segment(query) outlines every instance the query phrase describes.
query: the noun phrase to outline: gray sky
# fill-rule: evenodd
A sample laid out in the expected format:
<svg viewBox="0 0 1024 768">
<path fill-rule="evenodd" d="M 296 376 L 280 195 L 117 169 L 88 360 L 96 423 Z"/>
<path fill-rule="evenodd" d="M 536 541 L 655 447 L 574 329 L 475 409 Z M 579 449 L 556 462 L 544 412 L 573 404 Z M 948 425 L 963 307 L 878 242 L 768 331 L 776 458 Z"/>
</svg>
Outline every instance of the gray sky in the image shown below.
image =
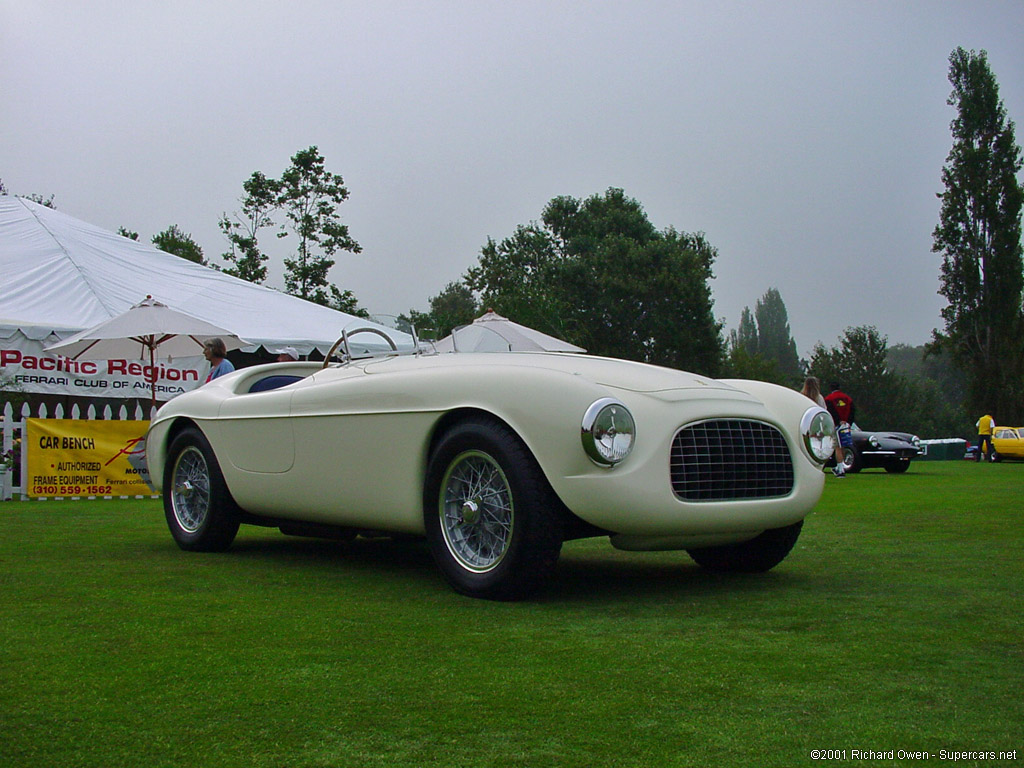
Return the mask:
<svg viewBox="0 0 1024 768">
<path fill-rule="evenodd" d="M 987 50 L 1020 145 L 1024 140 L 1024 1 L 814 2 L 572 2 L 521 0 L 514 2 L 376 2 L 85 1 L 0 0 L 0 176 L 12 194 L 54 194 L 59 210 L 106 228 L 129 227 L 147 239 L 174 223 L 193 235 L 212 262 L 227 248 L 216 220 L 237 207 L 243 181 L 255 170 L 278 176 L 295 152 L 315 143 L 352 194 L 340 211 L 363 254 L 341 254 L 330 277 L 373 312 L 396 313 L 418 308 L 477 261 L 481 245 L 539 217 L 545 203 L 557 195 L 589 196 L 615 185 L 640 201 L 656 227 L 705 232 L 719 252 L 713 285 L 716 313 L 730 329 L 770 286 L 781 290 L 801 357 L 819 340 L 833 346 L 847 326 L 873 324 L 894 343 L 923 344 L 939 321 L 938 256 L 930 251 L 943 163 L 951 147 L 948 56 L 956 46 Z M 279 254 L 267 284 L 283 286 Z"/>
</svg>

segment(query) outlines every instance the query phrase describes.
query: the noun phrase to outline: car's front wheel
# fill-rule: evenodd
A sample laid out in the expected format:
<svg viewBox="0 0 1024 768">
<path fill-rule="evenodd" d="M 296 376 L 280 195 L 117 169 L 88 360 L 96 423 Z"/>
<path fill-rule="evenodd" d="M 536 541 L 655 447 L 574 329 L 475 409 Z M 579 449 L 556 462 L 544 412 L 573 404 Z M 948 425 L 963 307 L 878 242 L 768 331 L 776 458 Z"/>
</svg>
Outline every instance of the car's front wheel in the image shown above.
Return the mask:
<svg viewBox="0 0 1024 768">
<path fill-rule="evenodd" d="M 202 433 L 194 427 L 183 431 L 172 440 L 164 473 L 163 501 L 167 523 L 173 538 L 182 549 L 192 551 L 224 551 L 232 544 L 239 527 L 238 508 L 228 490 L 212 447 Z"/>
<path fill-rule="evenodd" d="M 884 465 L 886 472 L 891 473 L 903 473 L 907 471 L 910 465 L 910 459 L 896 459 L 888 462 Z"/>
<path fill-rule="evenodd" d="M 555 568 L 563 540 L 563 508 L 530 451 L 510 428 L 498 420 L 483 417 L 455 425 L 440 439 L 430 458 L 424 491 L 424 523 L 431 552 L 442 573 L 456 591 L 474 597 L 498 600 L 512 600 L 527 596 L 547 580 Z"/>
<path fill-rule="evenodd" d="M 843 447 L 843 460 L 844 468 L 847 473 L 856 473 L 860 472 L 863 466 L 863 462 L 860 456 L 853 447 Z"/>
<path fill-rule="evenodd" d="M 705 569 L 716 571 L 755 573 L 768 571 L 785 559 L 797 541 L 802 527 L 802 520 L 785 527 L 767 530 L 749 541 L 733 544 L 687 550 L 692 559 Z"/>
</svg>

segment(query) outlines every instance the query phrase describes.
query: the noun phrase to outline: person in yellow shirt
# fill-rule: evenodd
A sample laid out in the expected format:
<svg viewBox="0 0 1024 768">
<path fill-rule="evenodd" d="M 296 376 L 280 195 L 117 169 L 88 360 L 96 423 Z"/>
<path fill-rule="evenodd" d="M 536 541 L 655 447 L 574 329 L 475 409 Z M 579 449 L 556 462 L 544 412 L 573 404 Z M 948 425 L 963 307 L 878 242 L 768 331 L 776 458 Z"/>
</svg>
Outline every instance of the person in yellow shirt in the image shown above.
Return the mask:
<svg viewBox="0 0 1024 768">
<path fill-rule="evenodd" d="M 990 461 L 993 448 L 992 440 L 992 436 L 995 425 L 994 418 L 989 414 L 985 414 L 980 418 L 976 424 L 978 430 L 979 440 L 977 459 L 980 463 L 984 451 L 984 457 L 986 461 Z M 984 450 L 987 444 L 987 451 Z"/>
</svg>

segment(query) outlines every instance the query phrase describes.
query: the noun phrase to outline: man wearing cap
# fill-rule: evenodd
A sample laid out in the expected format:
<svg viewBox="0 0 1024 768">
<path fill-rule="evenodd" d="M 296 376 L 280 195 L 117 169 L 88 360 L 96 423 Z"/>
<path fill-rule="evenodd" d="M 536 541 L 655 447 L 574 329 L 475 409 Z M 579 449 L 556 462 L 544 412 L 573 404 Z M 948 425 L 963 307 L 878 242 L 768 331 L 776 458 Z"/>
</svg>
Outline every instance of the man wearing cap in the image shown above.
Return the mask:
<svg viewBox="0 0 1024 768">
<path fill-rule="evenodd" d="M 275 351 L 277 355 L 277 362 L 293 362 L 299 360 L 299 355 L 296 349 L 290 346 L 287 346 Z"/>
</svg>

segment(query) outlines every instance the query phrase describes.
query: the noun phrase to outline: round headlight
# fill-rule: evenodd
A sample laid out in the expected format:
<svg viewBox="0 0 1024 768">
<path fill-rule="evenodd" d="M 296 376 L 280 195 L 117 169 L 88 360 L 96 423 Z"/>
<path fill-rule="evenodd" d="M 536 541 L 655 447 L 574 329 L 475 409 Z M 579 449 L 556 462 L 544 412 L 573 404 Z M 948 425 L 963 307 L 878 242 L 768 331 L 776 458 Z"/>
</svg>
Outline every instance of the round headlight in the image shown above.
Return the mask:
<svg viewBox="0 0 1024 768">
<path fill-rule="evenodd" d="M 583 418 L 581 436 L 584 450 L 593 461 L 604 466 L 612 466 L 624 460 L 631 452 L 635 439 L 635 421 L 624 404 L 612 398 L 603 398 L 590 405 Z"/>
<path fill-rule="evenodd" d="M 832 418 L 827 411 L 816 406 L 807 410 L 801 420 L 801 432 L 805 446 L 810 456 L 818 462 L 823 464 L 833 455 L 835 448 L 835 430 Z"/>
</svg>

